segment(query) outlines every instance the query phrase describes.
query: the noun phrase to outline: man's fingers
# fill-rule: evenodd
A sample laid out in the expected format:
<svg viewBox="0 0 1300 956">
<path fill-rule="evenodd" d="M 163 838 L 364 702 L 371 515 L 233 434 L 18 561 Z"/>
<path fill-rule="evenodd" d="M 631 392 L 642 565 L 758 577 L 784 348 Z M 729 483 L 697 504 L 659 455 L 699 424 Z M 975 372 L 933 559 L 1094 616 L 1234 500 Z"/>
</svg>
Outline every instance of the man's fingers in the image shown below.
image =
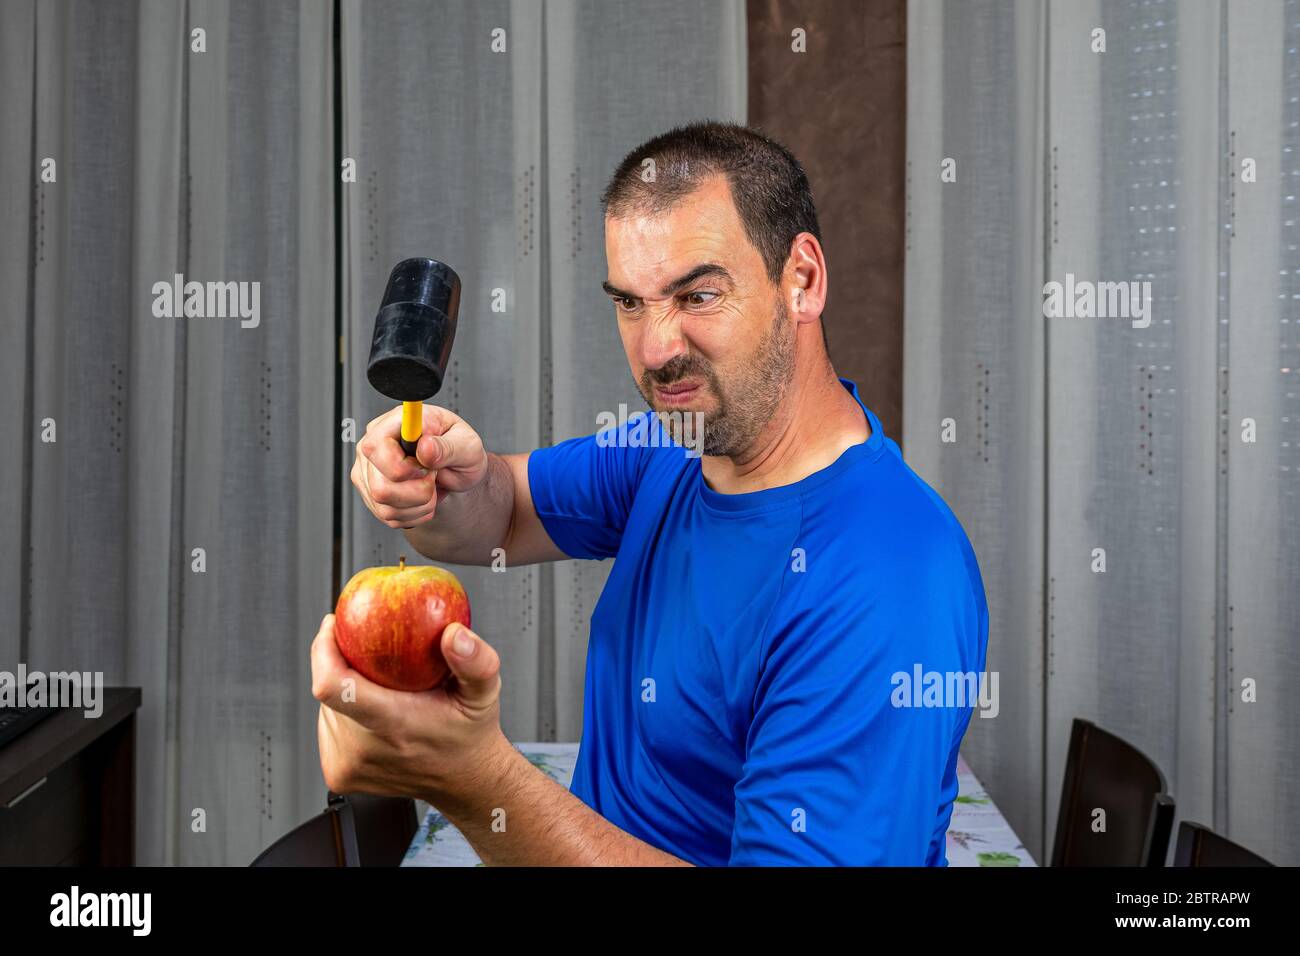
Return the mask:
<svg viewBox="0 0 1300 956">
<path fill-rule="evenodd" d="M 493 705 L 499 697 L 500 683 L 499 673 L 500 660 L 496 650 L 469 629 L 458 623 L 453 623 L 445 628 L 441 641 L 441 649 L 456 680 L 456 695 L 467 708 L 484 709 Z"/>
<path fill-rule="evenodd" d="M 415 457 L 422 467 L 429 468 L 443 467 L 445 462 L 434 463 L 435 459 L 444 459 L 450 450 L 451 446 L 449 441 L 438 442 L 438 438 L 447 434 L 458 426 L 463 428 L 464 424 L 457 415 L 442 407 L 428 404 L 421 404 L 422 416 L 421 434 L 416 443 Z"/>
<path fill-rule="evenodd" d="M 425 476 L 428 472 L 419 462 L 406 455 L 397 440 L 400 435 L 400 422 L 392 434 L 369 430 L 358 445 L 358 454 L 366 459 L 387 479 L 394 482 L 402 482 Z"/>
<path fill-rule="evenodd" d="M 436 469 L 446 467 L 446 460 L 449 456 L 449 448 L 446 440 L 429 432 L 425 432 L 416 443 L 415 456 L 420 465 L 426 469 Z"/>
<path fill-rule="evenodd" d="M 456 425 L 460 420 L 458 416 L 443 407 L 429 404 L 422 404 L 422 434 L 429 434 L 440 435 L 444 434 Z"/>
<path fill-rule="evenodd" d="M 329 708 L 349 716 L 364 724 L 371 718 L 383 712 L 386 696 L 396 692 L 373 683 L 351 668 L 338 648 L 334 633 L 335 615 L 326 614 L 311 647 L 312 693 L 314 698 Z"/>
<path fill-rule="evenodd" d="M 433 517 L 436 512 L 434 504 L 430 501 L 416 508 L 404 509 L 392 509 L 380 508 L 376 510 L 376 516 L 393 527 L 406 528 Z"/>
<path fill-rule="evenodd" d="M 421 477 L 428 464 L 422 464 L 418 450 L 414 460 L 404 451 L 398 441 L 401 436 L 402 407 L 398 406 L 370 422 L 362 439 L 358 444 L 358 452 L 371 460 L 384 476 L 392 481 L 404 481 L 414 477 Z M 421 441 L 427 436 L 442 436 L 458 424 L 465 427 L 459 418 L 449 411 L 438 406 L 423 404 L 422 409 Z"/>
<path fill-rule="evenodd" d="M 352 675 L 352 670 L 338 649 L 334 634 L 335 615 L 327 614 L 323 619 L 317 634 L 311 646 L 312 692 L 314 698 L 330 707 L 341 698 L 345 690 L 344 681 Z"/>
<path fill-rule="evenodd" d="M 458 421 L 443 433 L 439 435 L 427 433 L 420 438 L 415 455 L 423 467 L 444 472 L 441 481 L 453 490 L 465 490 L 461 485 L 470 486 L 480 478 L 486 457 L 481 438 L 468 424 Z"/>
<path fill-rule="evenodd" d="M 369 496 L 374 504 L 396 510 L 405 510 L 421 508 L 431 503 L 435 490 L 433 473 L 403 481 L 391 481 L 376 468 L 365 469 L 364 478 Z M 378 516 L 386 518 L 391 516 L 385 514 Z"/>
<path fill-rule="evenodd" d="M 408 529 L 432 520 L 437 512 L 436 506 L 441 504 L 450 493 L 447 489 L 441 487 L 437 488 L 437 498 L 436 502 L 431 501 L 419 507 L 400 511 L 392 511 L 390 517 L 388 513 L 389 509 L 380 508 L 376 510 L 376 515 L 391 527 L 404 529 Z"/>
</svg>

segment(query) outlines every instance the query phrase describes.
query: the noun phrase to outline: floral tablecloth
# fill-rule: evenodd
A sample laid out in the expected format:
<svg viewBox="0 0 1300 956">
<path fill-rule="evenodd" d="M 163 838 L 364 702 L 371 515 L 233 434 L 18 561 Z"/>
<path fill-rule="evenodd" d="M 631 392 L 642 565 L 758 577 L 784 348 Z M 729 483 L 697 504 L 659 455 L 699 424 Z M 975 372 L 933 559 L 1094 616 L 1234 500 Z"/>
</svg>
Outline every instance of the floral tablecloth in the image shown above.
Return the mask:
<svg viewBox="0 0 1300 956">
<path fill-rule="evenodd" d="M 947 858 L 950 866 L 1032 866 L 1036 864 L 963 759 L 959 758 L 958 771 L 959 793 L 955 801 L 947 836 Z M 403 860 L 403 866 L 482 866 L 480 860 L 463 836 L 435 809 L 429 809 Z M 578 750 L 577 743 L 519 743 L 515 746 L 537 767 L 567 789 L 570 785 Z"/>
</svg>

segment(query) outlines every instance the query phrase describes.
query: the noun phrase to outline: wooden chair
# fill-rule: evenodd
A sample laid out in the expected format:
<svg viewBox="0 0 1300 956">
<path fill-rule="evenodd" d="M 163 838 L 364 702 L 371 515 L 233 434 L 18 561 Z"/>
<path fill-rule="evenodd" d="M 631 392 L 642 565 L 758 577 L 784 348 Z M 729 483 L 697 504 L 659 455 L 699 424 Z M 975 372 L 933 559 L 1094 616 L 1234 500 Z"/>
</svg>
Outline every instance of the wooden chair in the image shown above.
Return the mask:
<svg viewBox="0 0 1300 956">
<path fill-rule="evenodd" d="M 352 866 L 396 866 L 400 864 L 419 824 L 415 801 L 408 798 L 384 797 L 365 794 L 341 795 L 329 793 L 325 811 L 296 827 L 261 853 L 250 866 L 275 866 L 347 867 Z"/>
<path fill-rule="evenodd" d="M 1275 865 L 1259 855 L 1217 834 L 1210 829 L 1194 822 L 1182 821 L 1179 828 L 1173 863 L 1174 867 L 1270 867 Z"/>
<path fill-rule="evenodd" d="M 1175 806 L 1161 771 L 1151 760 L 1127 742 L 1087 721 L 1074 719 L 1051 860 L 1051 866 L 1129 866 L 1162 867 L 1167 853 Z M 1105 810 L 1106 832 L 1093 832 L 1094 808 Z"/>
</svg>

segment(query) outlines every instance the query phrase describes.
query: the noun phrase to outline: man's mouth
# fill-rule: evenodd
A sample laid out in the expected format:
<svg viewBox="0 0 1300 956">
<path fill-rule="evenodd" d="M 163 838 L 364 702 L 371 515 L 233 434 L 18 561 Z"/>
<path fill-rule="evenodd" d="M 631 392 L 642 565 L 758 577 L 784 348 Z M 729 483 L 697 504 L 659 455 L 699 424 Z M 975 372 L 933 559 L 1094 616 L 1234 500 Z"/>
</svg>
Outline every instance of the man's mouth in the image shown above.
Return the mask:
<svg viewBox="0 0 1300 956">
<path fill-rule="evenodd" d="M 656 385 L 654 389 L 656 396 L 661 403 L 667 405 L 678 405 L 683 404 L 697 395 L 700 390 L 699 382 L 682 381 L 668 385 Z"/>
</svg>

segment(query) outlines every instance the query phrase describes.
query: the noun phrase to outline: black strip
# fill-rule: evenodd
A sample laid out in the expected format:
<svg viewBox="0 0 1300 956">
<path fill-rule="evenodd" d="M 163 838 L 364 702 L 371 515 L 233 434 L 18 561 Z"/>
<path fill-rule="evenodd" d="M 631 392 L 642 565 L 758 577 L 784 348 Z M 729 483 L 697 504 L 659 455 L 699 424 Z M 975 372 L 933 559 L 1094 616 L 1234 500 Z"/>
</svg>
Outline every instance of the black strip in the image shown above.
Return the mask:
<svg viewBox="0 0 1300 956">
<path fill-rule="evenodd" d="M 430 868 L 418 873 L 399 867 L 49 867 L 0 867 L 0 889 L 5 901 L 5 941 L 34 942 L 29 951 L 44 950 L 46 938 L 67 950 L 70 933 L 114 948 L 136 942 L 129 924 L 134 900 L 117 909 L 119 926 L 73 929 L 51 923 L 58 904 L 61 918 L 84 910 L 67 906 L 75 885 L 79 900 L 100 893 L 150 893 L 150 935 L 144 939 L 182 952 L 193 948 L 197 934 L 207 943 L 248 950 L 251 933 L 295 913 L 313 912 L 325 901 L 347 899 L 348 913 L 429 913 L 431 899 L 457 897 L 447 926 L 502 923 L 501 900 L 509 899 L 514 926 L 535 925 L 580 898 L 595 918 L 586 921 L 609 937 L 645 913 L 645 900 L 671 897 L 674 916 L 699 923 L 717 919 L 719 900 L 743 894 L 755 912 L 796 896 L 815 894 L 825 932 L 862 933 L 863 909 L 886 915 L 898 935 L 937 924 L 936 898 L 958 898 L 963 912 L 978 913 L 982 925 L 1016 927 L 1026 938 L 1069 938 L 1085 943 L 1142 931 L 1116 921 L 1171 918 L 1250 919 L 1249 930 L 1288 925 L 1294 872 L 1286 867 L 1243 867 L 1229 871 L 1198 868 L 1149 869 L 1088 867 L 1055 870 L 912 867 L 843 868 L 819 867 L 655 868 L 532 867 Z M 341 945 L 375 950 L 375 919 L 298 919 L 292 927 L 301 952 L 337 952 Z M 431 918 L 388 921 L 382 930 L 385 944 L 411 950 L 428 946 Z M 743 945 L 772 938 L 771 919 L 733 920 Z M 1208 890 L 1241 894 L 1230 902 L 1191 898 Z M 1210 937 L 1222 939 L 1239 928 L 1216 927 Z"/>
</svg>

